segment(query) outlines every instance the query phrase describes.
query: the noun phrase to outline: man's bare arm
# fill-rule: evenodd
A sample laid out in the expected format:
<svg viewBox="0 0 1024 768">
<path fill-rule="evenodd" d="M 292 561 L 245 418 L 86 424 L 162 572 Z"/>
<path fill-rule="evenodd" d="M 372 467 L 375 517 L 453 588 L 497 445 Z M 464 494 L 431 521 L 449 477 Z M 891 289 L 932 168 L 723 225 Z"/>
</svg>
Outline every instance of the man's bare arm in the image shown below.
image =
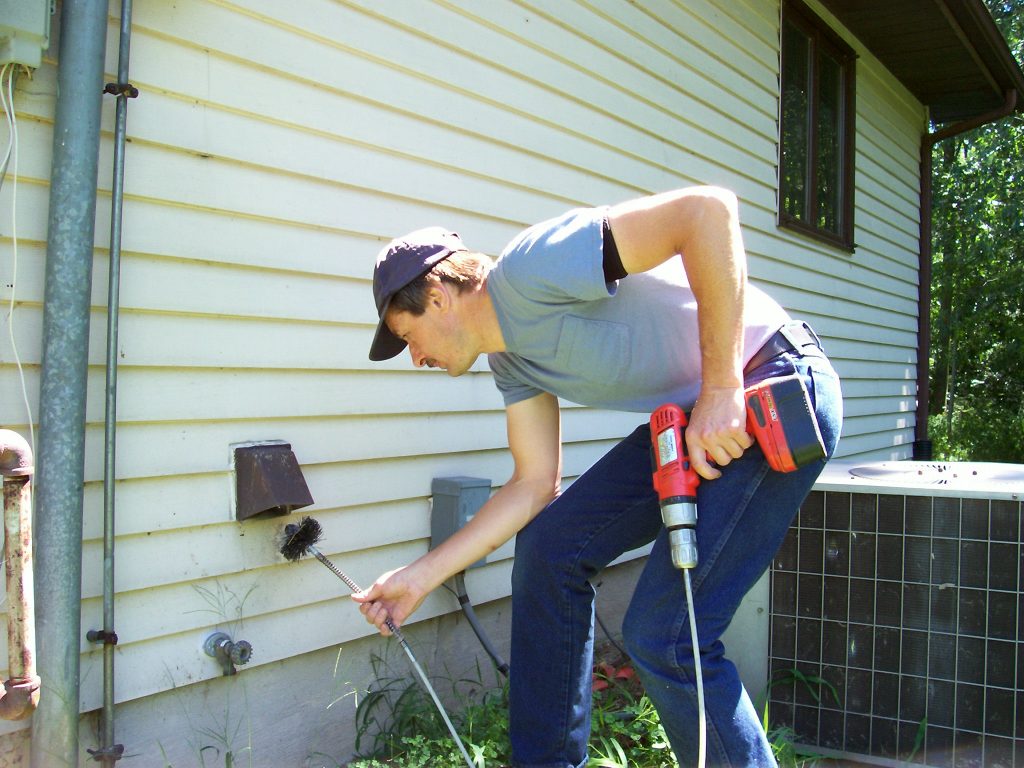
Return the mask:
<svg viewBox="0 0 1024 768">
<path fill-rule="evenodd" d="M 737 200 L 731 192 L 717 187 L 693 187 L 630 201 L 611 207 L 608 220 L 625 270 L 630 273 L 644 272 L 679 254 L 697 301 L 702 370 L 701 392 L 691 417 L 687 440 L 695 470 L 708 480 L 721 474 L 704 459 L 707 454 L 721 466 L 738 457 L 753 442 L 745 430 L 742 365 L 746 260 L 740 231 Z"/>
<path fill-rule="evenodd" d="M 376 625 L 383 634 L 389 634 L 384 622 L 389 615 L 399 627 L 416 609 L 427 595 L 449 578 L 495 550 L 519 531 L 558 494 L 561 474 L 560 416 L 557 400 L 554 396 L 542 394 L 508 407 L 506 415 L 509 445 L 514 461 L 514 475 L 484 505 L 465 526 L 440 545 L 406 567 L 383 574 L 370 589 L 354 597 L 368 621 Z"/>
</svg>

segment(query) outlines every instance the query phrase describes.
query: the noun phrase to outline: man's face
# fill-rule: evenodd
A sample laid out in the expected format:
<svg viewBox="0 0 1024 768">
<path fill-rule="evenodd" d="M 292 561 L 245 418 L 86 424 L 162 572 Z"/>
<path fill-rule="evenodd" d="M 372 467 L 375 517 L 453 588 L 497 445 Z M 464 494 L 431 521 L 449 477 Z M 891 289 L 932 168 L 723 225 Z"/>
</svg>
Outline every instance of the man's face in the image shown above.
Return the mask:
<svg viewBox="0 0 1024 768">
<path fill-rule="evenodd" d="M 404 311 L 389 310 L 386 316 L 387 325 L 393 334 L 407 343 L 412 362 L 417 367 L 443 368 L 451 377 L 459 376 L 466 372 L 477 357 L 450 305 L 443 306 L 437 302 L 429 301 L 424 313 L 418 316 Z"/>
</svg>

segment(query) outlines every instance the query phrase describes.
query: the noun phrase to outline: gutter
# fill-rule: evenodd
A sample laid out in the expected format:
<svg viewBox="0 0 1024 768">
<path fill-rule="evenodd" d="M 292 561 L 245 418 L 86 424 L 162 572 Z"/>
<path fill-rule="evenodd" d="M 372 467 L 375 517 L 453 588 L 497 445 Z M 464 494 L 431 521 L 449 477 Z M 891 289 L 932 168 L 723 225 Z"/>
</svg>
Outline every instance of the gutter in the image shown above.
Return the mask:
<svg viewBox="0 0 1024 768">
<path fill-rule="evenodd" d="M 932 460 L 932 444 L 928 434 L 928 410 L 930 387 L 930 350 L 931 346 L 930 323 L 932 265 L 932 222 L 933 200 L 932 173 L 932 153 L 935 145 L 941 141 L 996 121 L 1013 113 L 1017 107 L 1018 93 L 1014 88 L 1005 92 L 1003 104 L 992 111 L 924 135 L 921 142 L 920 157 L 921 196 L 920 211 L 918 325 L 917 402 L 915 421 L 915 440 L 913 446 L 913 460 Z"/>
</svg>

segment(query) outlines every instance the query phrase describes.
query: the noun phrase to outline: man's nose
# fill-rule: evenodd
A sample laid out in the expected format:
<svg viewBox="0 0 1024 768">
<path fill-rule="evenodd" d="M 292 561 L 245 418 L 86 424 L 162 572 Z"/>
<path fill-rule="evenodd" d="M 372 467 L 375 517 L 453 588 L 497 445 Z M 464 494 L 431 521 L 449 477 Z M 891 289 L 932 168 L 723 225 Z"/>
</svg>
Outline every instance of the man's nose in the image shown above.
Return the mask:
<svg viewBox="0 0 1024 768">
<path fill-rule="evenodd" d="M 410 355 L 414 366 L 418 368 L 424 365 L 426 360 L 425 355 L 421 353 L 419 349 L 410 342 L 409 349 Z"/>
</svg>

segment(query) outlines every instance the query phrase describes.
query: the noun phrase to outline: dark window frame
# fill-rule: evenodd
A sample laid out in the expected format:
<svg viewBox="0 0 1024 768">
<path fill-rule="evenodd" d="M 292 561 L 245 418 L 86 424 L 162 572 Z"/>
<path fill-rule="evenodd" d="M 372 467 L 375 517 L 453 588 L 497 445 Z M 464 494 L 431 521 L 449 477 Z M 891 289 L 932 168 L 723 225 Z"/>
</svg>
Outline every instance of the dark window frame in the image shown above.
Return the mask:
<svg viewBox="0 0 1024 768">
<path fill-rule="evenodd" d="M 783 0 L 780 36 L 780 109 L 778 225 L 852 252 L 854 248 L 855 139 L 856 127 L 856 53 L 824 21 L 799 0 Z M 784 104 L 788 67 L 783 50 L 788 24 L 807 37 L 808 43 L 808 84 L 807 111 L 804 115 L 806 133 L 802 159 L 806 165 L 803 175 L 803 218 L 786 210 L 787 158 L 791 149 L 786 140 L 791 131 Z M 838 203 L 835 211 L 839 220 L 835 232 L 819 224 L 818 169 L 818 130 L 820 109 L 819 80 L 823 53 L 839 64 L 839 149 L 842 155 L 838 163 Z"/>
</svg>

